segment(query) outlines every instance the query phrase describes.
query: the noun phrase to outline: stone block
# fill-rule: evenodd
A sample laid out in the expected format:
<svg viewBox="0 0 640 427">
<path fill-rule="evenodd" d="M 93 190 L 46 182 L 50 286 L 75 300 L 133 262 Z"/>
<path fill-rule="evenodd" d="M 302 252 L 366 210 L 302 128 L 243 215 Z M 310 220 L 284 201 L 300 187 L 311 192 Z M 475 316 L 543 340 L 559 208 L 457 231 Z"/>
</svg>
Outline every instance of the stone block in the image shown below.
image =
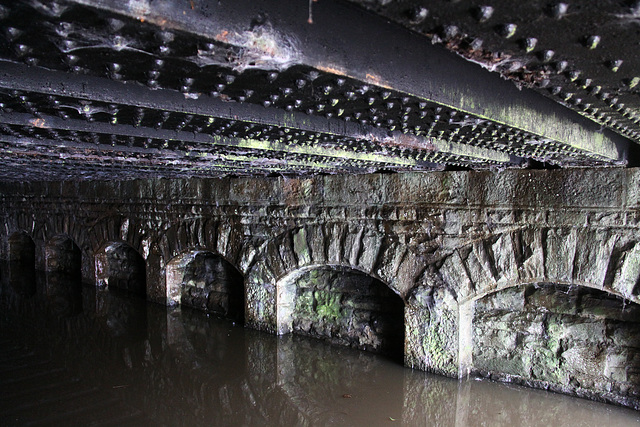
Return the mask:
<svg viewBox="0 0 640 427">
<path fill-rule="evenodd" d="M 603 321 L 590 321 L 579 319 L 572 321 L 566 319 L 562 322 L 563 328 L 563 338 L 569 342 L 598 344 L 605 342 L 606 336 L 606 328 Z"/>
</svg>

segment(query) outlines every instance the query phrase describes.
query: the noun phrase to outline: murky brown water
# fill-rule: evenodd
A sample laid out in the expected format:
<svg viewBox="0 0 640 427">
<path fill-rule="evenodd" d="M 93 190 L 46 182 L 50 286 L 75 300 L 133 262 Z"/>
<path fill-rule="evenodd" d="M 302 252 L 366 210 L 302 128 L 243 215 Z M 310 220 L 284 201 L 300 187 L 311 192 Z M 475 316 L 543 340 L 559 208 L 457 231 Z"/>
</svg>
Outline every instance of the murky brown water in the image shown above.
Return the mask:
<svg viewBox="0 0 640 427">
<path fill-rule="evenodd" d="M 621 426 L 640 424 L 640 412 L 542 391 L 484 381 L 458 381 L 407 369 L 382 357 L 301 337 L 277 337 L 251 330 L 189 310 L 171 310 L 133 298 L 70 284 L 67 279 L 50 276 L 34 288 L 2 274 L 0 330 L 0 425 L 165 425 L 169 426 L 222 425 L 304 425 L 371 426 L 378 425 L 457 426 Z"/>
</svg>

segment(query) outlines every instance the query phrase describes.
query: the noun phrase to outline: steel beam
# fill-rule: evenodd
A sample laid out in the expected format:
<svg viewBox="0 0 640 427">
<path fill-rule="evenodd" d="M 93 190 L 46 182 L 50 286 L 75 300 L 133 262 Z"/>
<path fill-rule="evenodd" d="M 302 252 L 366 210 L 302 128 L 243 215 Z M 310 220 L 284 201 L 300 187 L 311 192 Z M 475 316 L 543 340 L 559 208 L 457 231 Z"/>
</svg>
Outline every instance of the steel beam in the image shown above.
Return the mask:
<svg viewBox="0 0 640 427">
<path fill-rule="evenodd" d="M 423 101 L 427 101 L 538 136 L 613 161 L 624 161 L 629 140 L 609 131 L 602 131 L 601 126 L 533 91 L 523 90 L 474 64 L 452 54 L 441 47 L 428 45 L 419 35 L 404 31 L 378 17 L 347 4 L 332 0 L 308 3 L 295 0 L 226 0 L 132 2 L 125 0 L 73 0 L 78 3 L 154 24 L 168 31 L 181 31 L 193 33 L 212 41 L 223 42 L 265 58 L 263 66 L 274 69 L 303 64 L 335 76 L 352 78 L 379 88 L 392 89 Z"/>
</svg>

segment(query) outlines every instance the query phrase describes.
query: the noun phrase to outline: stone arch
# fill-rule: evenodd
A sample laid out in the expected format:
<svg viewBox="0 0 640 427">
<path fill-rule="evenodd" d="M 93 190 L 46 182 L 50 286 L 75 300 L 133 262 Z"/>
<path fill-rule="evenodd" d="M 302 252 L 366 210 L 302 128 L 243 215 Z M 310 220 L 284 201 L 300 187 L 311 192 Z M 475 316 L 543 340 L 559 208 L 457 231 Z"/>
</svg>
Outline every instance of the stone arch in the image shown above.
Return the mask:
<svg viewBox="0 0 640 427">
<path fill-rule="evenodd" d="M 38 229 L 44 243 L 44 260 L 45 270 L 49 270 L 47 251 L 51 249 L 46 247 L 55 239 L 59 239 L 65 236 L 72 241 L 75 246 L 80 250 L 80 268 L 82 279 L 85 283 L 90 283 L 95 281 L 95 270 L 94 253 L 104 241 L 103 238 L 96 235 L 95 230 L 101 228 L 100 225 L 93 225 L 89 226 L 85 223 L 80 221 L 74 221 L 73 217 L 67 214 L 60 214 L 46 215 L 38 225 Z M 110 240 L 117 240 L 120 238 L 115 238 Z"/>
<path fill-rule="evenodd" d="M 246 241 L 241 225 L 236 219 L 225 219 L 196 216 L 196 217 L 182 219 L 176 222 L 161 224 L 155 237 L 144 240 L 144 244 L 149 275 L 153 277 L 154 289 L 154 300 L 171 305 L 177 303 L 177 296 L 171 294 L 175 291 L 167 281 L 167 264 L 190 251 L 199 250 L 203 251 L 207 250 L 223 258 L 244 275 L 252 264 L 256 253 L 254 246 Z"/>
<path fill-rule="evenodd" d="M 640 390 L 640 382 L 635 374 L 640 368 L 640 304 L 628 303 L 619 293 L 593 287 L 551 283 L 526 283 L 487 293 L 465 304 L 473 326 L 469 345 L 470 355 L 461 350 L 461 360 L 467 370 L 496 379 L 518 382 L 572 394 L 600 396 L 611 402 L 636 401 Z"/>
<path fill-rule="evenodd" d="M 244 235 L 241 224 L 234 220 L 227 219 L 211 218 L 197 216 L 165 225 L 158 235 L 156 241 L 159 253 L 166 262 L 182 254 L 195 249 L 208 250 L 223 257 L 233 265 L 238 265 L 247 256 L 244 252 Z"/>
<path fill-rule="evenodd" d="M 277 333 L 282 334 L 291 332 L 323 339 L 339 344 L 394 356 L 401 359 L 403 354 L 404 334 L 404 302 L 400 296 L 384 283 L 367 273 L 349 266 L 331 264 L 305 266 L 286 275 L 277 281 Z"/>
<path fill-rule="evenodd" d="M 573 227 L 559 228 L 528 228 L 512 231 L 474 242 L 454 250 L 443 262 L 439 270 L 444 280 L 456 295 L 458 302 L 462 304 L 503 288 L 531 283 L 555 283 L 601 289 L 640 304 L 640 243 L 631 231 L 623 230 L 580 229 Z"/>
<path fill-rule="evenodd" d="M 147 292 L 146 287 L 146 266 L 144 258 L 130 244 L 120 241 L 105 243 L 95 254 L 96 286 L 106 288 L 123 290 L 135 295 L 146 296 Z"/>
<path fill-rule="evenodd" d="M 416 279 L 424 268 L 424 263 L 402 242 L 388 238 L 383 227 L 375 221 L 366 223 L 358 222 L 353 223 L 345 222 L 311 224 L 289 230 L 273 238 L 259 247 L 246 276 L 247 311 L 246 316 L 247 324 L 254 328 L 278 334 L 277 293 L 276 284 L 286 276 L 296 271 L 316 266 L 331 265 L 344 267 L 359 271 L 383 282 L 403 299 L 414 284 Z"/>
<path fill-rule="evenodd" d="M 70 236 L 64 234 L 60 234 L 54 236 L 47 241 L 45 245 L 45 271 L 50 273 L 55 272 L 64 273 L 71 276 L 81 276 L 82 262 L 82 252 L 80 248 Z"/>
<path fill-rule="evenodd" d="M 555 283 L 569 286 L 601 290 L 636 303 L 640 303 L 640 244 L 633 230 L 580 227 L 548 227 L 544 228 L 526 227 L 472 241 L 451 251 L 433 266 L 432 283 L 414 288 L 408 297 L 409 305 L 407 312 L 407 364 L 421 369 L 451 376 L 466 376 L 472 368 L 473 307 L 476 300 L 497 291 L 537 283 Z"/>
<path fill-rule="evenodd" d="M 180 254 L 166 264 L 167 301 L 173 304 L 179 304 L 195 308 L 238 321 L 244 321 L 244 279 L 239 270 L 223 257 L 211 251 L 195 249 Z"/>
</svg>

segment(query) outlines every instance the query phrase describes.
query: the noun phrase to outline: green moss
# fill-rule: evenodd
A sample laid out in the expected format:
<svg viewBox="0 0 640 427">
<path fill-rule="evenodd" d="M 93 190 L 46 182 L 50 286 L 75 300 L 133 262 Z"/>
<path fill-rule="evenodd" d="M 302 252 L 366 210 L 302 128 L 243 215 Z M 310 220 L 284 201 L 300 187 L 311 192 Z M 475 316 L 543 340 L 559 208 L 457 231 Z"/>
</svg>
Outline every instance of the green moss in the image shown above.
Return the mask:
<svg viewBox="0 0 640 427">
<path fill-rule="evenodd" d="M 341 317 L 341 312 L 340 295 L 324 291 L 316 290 L 314 293 L 314 297 L 317 305 L 316 310 L 319 316 L 329 320 L 335 320 Z"/>
</svg>

